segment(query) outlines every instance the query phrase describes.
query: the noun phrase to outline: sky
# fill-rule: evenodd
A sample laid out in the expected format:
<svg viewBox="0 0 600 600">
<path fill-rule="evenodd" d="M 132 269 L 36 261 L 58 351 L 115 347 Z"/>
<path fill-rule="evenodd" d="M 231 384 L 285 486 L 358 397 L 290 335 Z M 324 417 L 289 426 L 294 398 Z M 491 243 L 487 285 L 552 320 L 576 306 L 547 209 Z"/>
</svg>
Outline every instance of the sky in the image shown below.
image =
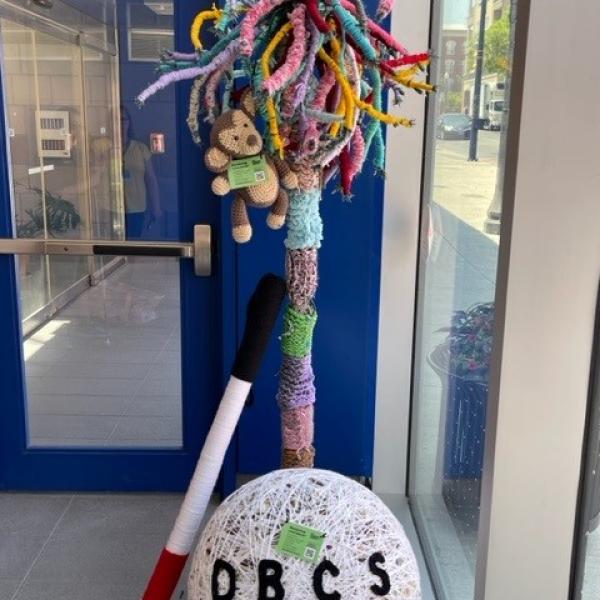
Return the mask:
<svg viewBox="0 0 600 600">
<path fill-rule="evenodd" d="M 447 25 L 454 24 L 467 24 L 468 17 L 471 0 L 444 0 L 443 5 L 443 23 Z"/>
</svg>

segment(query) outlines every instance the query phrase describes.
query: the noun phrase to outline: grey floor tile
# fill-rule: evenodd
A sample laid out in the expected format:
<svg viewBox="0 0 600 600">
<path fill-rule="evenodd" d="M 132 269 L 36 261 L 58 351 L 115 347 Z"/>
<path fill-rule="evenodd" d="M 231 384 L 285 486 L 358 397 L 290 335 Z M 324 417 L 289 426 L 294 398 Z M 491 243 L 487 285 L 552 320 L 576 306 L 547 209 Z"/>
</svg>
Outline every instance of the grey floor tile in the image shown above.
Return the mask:
<svg viewBox="0 0 600 600">
<path fill-rule="evenodd" d="M 27 534 L 15 533 L 3 533 L 1 538 L 0 549 L 0 578 L 5 579 L 18 579 L 20 582 L 26 575 L 45 542 L 46 542 L 49 536 L 32 533 Z"/>
<path fill-rule="evenodd" d="M 145 588 L 143 581 L 126 584 L 108 581 L 102 582 L 75 581 L 71 580 L 65 581 L 46 581 L 28 580 L 20 589 L 14 600 L 139 600 Z"/>
<path fill-rule="evenodd" d="M 136 396 L 132 403 L 128 407 L 126 414 L 130 416 L 166 416 L 181 419 L 182 411 L 182 402 L 180 397 L 167 396 L 158 398 L 155 396 L 149 396 L 140 397 Z"/>
<path fill-rule="evenodd" d="M 181 365 L 181 351 L 174 351 L 164 350 L 156 357 L 155 362 L 160 364 Z"/>
<path fill-rule="evenodd" d="M 0 498 L 0 535 L 11 533 L 21 534 L 25 537 L 32 534 L 43 535 L 49 535 L 72 499 L 72 494 L 39 494 L 1 493 Z"/>
<path fill-rule="evenodd" d="M 55 532 L 55 536 L 84 535 L 93 539 L 102 538 L 106 541 L 114 537 L 120 539 L 129 535 L 149 535 L 158 534 L 167 537 L 175 520 L 183 499 L 182 494 L 127 494 L 117 495 L 113 494 L 99 495 L 78 495 L 73 500 Z"/>
<path fill-rule="evenodd" d="M 28 410 L 30 415 L 60 415 L 87 416 L 91 415 L 104 416 L 120 416 L 128 409 L 132 402 L 130 395 L 123 397 L 113 396 L 75 395 L 41 394 L 30 394 L 28 396 Z"/>
<path fill-rule="evenodd" d="M 59 436 L 47 438 L 40 437 L 30 438 L 29 440 L 28 447 L 33 449 L 46 448 L 64 448 L 75 449 L 80 448 L 84 449 L 95 448 L 103 448 L 106 444 L 107 439 L 66 438 Z"/>
<path fill-rule="evenodd" d="M 166 541 L 163 534 L 128 533 L 124 535 L 117 535 L 113 532 L 103 533 L 90 538 L 86 530 L 62 535 L 54 535 L 47 543 L 28 576 L 27 582 L 50 582 L 90 584 L 104 584 L 114 582 L 122 585 L 143 584 L 151 572 L 156 560 Z"/>
<path fill-rule="evenodd" d="M 79 378 L 84 379 L 89 377 L 99 379 L 132 379 L 141 380 L 147 375 L 150 368 L 148 364 L 101 364 L 83 361 L 53 365 L 50 369 L 49 365 L 39 366 L 47 371 L 41 374 L 48 374 L 48 369 L 53 377 L 62 377 Z M 30 365 L 27 363 L 26 370 L 27 375 L 36 375 L 35 371 L 30 372 Z M 82 353 L 81 359 L 85 360 L 85 353 Z"/>
<path fill-rule="evenodd" d="M 173 417 L 154 417 L 124 416 L 119 419 L 118 424 L 110 436 L 110 441 L 140 440 L 144 441 L 152 445 L 153 442 L 161 440 L 180 440 L 182 436 L 182 425 L 181 418 Z"/>
<path fill-rule="evenodd" d="M 57 439 L 72 440 L 82 439 L 95 440 L 93 439 L 103 440 L 107 438 L 113 430 L 118 421 L 118 417 L 104 416 L 76 416 L 66 415 L 62 416 L 52 415 L 32 415 L 29 421 L 29 430 L 31 438 Z"/>
<path fill-rule="evenodd" d="M 177 373 L 178 376 L 165 379 L 148 379 L 143 382 L 137 391 L 137 395 L 151 396 L 166 397 L 181 394 L 181 379 Z"/>
<path fill-rule="evenodd" d="M 139 385 L 138 380 L 107 378 L 84 378 L 54 377 L 49 375 L 42 377 L 27 377 L 27 384 L 28 392 L 32 394 L 39 394 L 43 393 L 48 394 L 112 396 L 131 396 L 137 389 Z"/>
<path fill-rule="evenodd" d="M 1 494 L 0 499 L 0 579 L 22 579 L 29 569 L 40 550 L 66 509 L 72 497 L 64 495 Z"/>
<path fill-rule="evenodd" d="M 6 600 L 10 600 L 17 589 L 20 583 L 21 579 L 4 579 L 0 578 L 0 598 Z"/>
<path fill-rule="evenodd" d="M 127 350 L 116 352 L 109 348 L 102 349 L 90 349 L 85 352 L 85 358 L 90 362 L 104 364 L 148 364 L 153 362 L 158 358 L 160 349 L 136 350 Z M 59 362 L 63 362 L 68 363 L 72 361 L 81 360 L 83 352 L 74 350 L 66 350 L 62 352 Z"/>
</svg>

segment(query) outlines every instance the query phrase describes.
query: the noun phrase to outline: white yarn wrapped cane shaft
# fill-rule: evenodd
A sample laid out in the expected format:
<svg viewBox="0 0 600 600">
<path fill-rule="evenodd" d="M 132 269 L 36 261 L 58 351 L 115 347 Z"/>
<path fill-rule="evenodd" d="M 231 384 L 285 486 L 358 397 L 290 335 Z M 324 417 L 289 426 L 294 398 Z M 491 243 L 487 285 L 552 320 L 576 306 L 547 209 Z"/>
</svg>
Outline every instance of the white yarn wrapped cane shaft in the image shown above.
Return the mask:
<svg viewBox="0 0 600 600">
<path fill-rule="evenodd" d="M 166 547 L 170 552 L 181 555 L 187 555 L 191 551 L 195 536 L 199 529 L 218 478 L 221 467 L 250 390 L 252 384 L 232 376 L 230 379 L 203 448 L 193 477 Z"/>
</svg>

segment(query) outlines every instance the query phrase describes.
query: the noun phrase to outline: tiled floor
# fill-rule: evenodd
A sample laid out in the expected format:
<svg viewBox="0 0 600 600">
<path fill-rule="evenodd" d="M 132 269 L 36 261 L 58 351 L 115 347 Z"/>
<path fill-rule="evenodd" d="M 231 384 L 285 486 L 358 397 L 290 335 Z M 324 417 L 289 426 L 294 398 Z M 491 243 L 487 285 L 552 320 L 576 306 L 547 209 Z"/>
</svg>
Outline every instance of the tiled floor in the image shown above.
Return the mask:
<svg viewBox="0 0 600 600">
<path fill-rule="evenodd" d="M 87 290 L 49 322 L 28 337 L 24 344 L 28 399 L 30 443 L 34 446 L 119 446 L 179 447 L 182 437 L 180 360 L 179 265 L 175 260 L 133 259 L 98 285 Z"/>
<path fill-rule="evenodd" d="M 0 599 L 5 600 L 139 600 L 155 561 L 166 540 L 181 501 L 180 495 L 61 495 L 1 494 L 0 499 Z M 396 497 L 383 498 L 401 521 L 416 550 L 422 573 L 423 600 L 434 600 L 416 540 L 416 536 L 405 499 Z M 173 599 L 185 598 L 185 579 L 183 579 Z"/>
</svg>

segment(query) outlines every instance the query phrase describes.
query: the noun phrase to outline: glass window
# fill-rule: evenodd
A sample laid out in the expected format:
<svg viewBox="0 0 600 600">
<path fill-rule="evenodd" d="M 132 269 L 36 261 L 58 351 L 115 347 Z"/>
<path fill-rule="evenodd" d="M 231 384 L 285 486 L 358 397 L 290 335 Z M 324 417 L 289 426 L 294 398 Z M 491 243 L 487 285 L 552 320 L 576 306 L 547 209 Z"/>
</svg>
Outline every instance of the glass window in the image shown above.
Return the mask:
<svg viewBox="0 0 600 600">
<path fill-rule="evenodd" d="M 591 372 L 590 398 L 588 424 L 586 457 L 583 469 L 583 483 L 579 516 L 579 528 L 576 551 L 577 560 L 575 578 L 574 600 L 596 600 L 600 595 L 600 296 L 599 294 L 596 316 L 596 334 L 594 356 Z"/>
<path fill-rule="evenodd" d="M 490 361 L 492 348 L 502 186 L 507 113 L 503 111 L 509 90 L 496 86 L 497 81 L 510 82 L 509 70 L 512 29 L 496 26 L 493 10 L 488 11 L 484 61 L 478 66 L 474 53 L 482 14 L 480 1 L 464 6 L 449 0 L 441 3 L 441 23 L 434 49 L 442 43 L 444 30 L 462 25 L 472 43 L 467 48 L 468 72 L 454 71 L 454 90 L 442 88 L 430 105 L 428 146 L 424 194 L 413 392 L 412 437 L 409 495 L 438 597 L 444 600 L 473 600 L 479 527 L 479 506 L 484 454 Z M 432 63 L 432 78 L 441 83 L 448 70 L 447 60 Z M 509 4 L 514 24 L 516 0 Z M 493 98 L 488 91 L 495 86 Z"/>
</svg>

